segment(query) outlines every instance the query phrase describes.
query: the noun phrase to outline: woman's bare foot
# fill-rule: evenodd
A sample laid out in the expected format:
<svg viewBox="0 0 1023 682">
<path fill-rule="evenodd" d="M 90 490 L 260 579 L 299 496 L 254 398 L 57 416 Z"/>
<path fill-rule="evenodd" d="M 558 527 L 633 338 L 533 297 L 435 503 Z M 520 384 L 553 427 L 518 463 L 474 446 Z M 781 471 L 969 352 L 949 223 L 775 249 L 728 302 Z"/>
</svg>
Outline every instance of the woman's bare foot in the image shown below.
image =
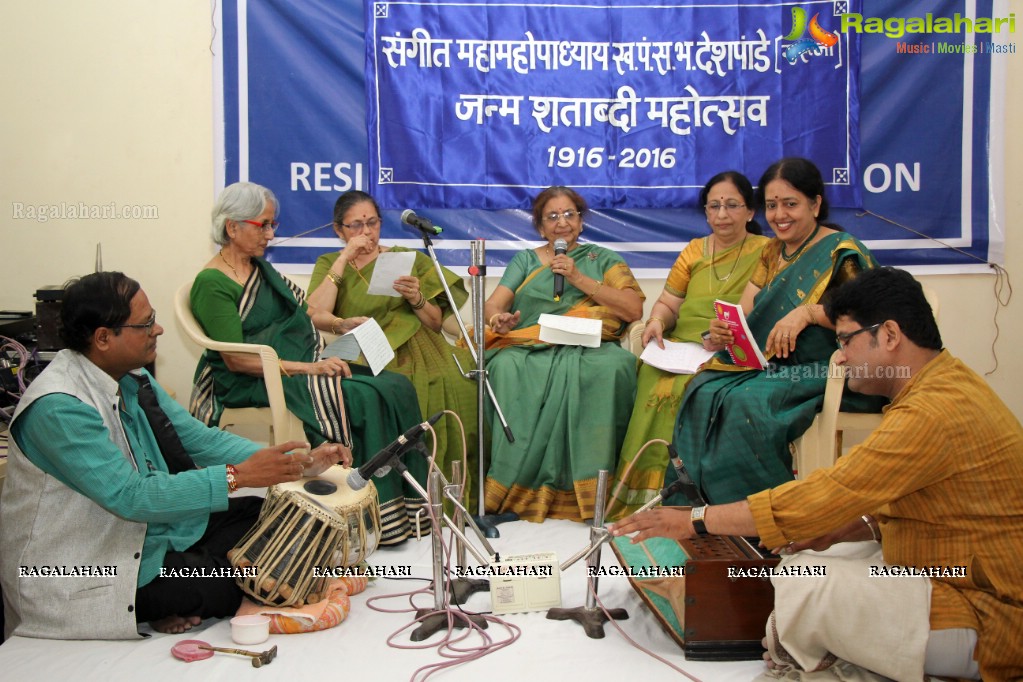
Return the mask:
<svg viewBox="0 0 1023 682">
<path fill-rule="evenodd" d="M 156 621 L 152 621 L 148 624 L 156 631 L 169 634 L 177 634 L 182 633 L 201 623 L 201 618 L 198 616 L 183 617 L 174 615 Z"/>
</svg>

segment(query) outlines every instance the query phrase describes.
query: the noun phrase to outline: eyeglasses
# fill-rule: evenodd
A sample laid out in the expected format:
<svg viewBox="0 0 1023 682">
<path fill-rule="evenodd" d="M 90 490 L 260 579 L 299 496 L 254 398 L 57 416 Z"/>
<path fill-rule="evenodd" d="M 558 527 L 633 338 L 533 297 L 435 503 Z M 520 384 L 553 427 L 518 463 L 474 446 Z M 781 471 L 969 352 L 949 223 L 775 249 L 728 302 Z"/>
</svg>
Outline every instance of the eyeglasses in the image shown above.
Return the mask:
<svg viewBox="0 0 1023 682">
<path fill-rule="evenodd" d="M 746 208 L 745 204 L 734 202 L 719 203 L 719 202 L 705 204 L 705 209 L 708 214 L 714 214 L 719 212 L 723 208 L 730 213 L 734 213 Z"/>
<path fill-rule="evenodd" d="M 580 212 L 575 210 L 567 210 L 561 213 L 553 212 L 544 215 L 543 220 L 548 223 L 552 224 L 556 224 L 559 220 L 563 219 L 567 222 L 571 222 L 582 215 Z"/>
<path fill-rule="evenodd" d="M 365 221 L 358 221 L 348 224 L 340 223 L 341 226 L 357 232 L 366 229 L 375 229 L 381 222 L 379 217 L 375 217 Z"/>
<path fill-rule="evenodd" d="M 271 232 L 276 230 L 279 226 L 279 222 L 267 220 L 262 223 L 250 220 L 242 220 L 238 221 L 260 228 L 264 232 Z"/>
<path fill-rule="evenodd" d="M 155 309 L 147 322 L 139 324 L 125 324 L 112 327 L 115 329 L 142 329 L 146 330 L 147 334 L 151 336 L 153 333 L 153 329 L 156 323 L 156 312 Z"/>
<path fill-rule="evenodd" d="M 836 334 L 836 339 L 839 350 L 847 347 L 851 339 L 857 335 L 866 332 L 872 332 L 878 329 L 883 323 L 876 323 L 876 324 L 856 330 L 852 332 Z"/>
</svg>

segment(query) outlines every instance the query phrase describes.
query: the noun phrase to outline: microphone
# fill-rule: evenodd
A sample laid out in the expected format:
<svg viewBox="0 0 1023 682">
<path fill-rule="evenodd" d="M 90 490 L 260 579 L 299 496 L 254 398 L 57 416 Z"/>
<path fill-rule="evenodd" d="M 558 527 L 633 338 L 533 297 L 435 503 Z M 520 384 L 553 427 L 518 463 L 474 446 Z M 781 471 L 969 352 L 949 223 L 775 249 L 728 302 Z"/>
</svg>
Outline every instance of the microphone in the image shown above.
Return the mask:
<svg viewBox="0 0 1023 682">
<path fill-rule="evenodd" d="M 707 503 L 703 497 L 698 487 L 689 475 L 683 463 L 673 446 L 669 444 L 668 448 L 670 461 L 675 470 L 678 477 L 678 486 L 693 506 L 705 506 Z"/>
<path fill-rule="evenodd" d="M 559 301 L 564 291 L 564 275 L 560 274 L 554 274 L 554 300 Z M 567 253 L 567 242 L 563 239 L 557 239 L 554 244 L 554 251 L 555 255 L 563 255 Z"/>
<path fill-rule="evenodd" d="M 384 474 L 395 457 L 399 456 L 416 443 L 429 427 L 436 423 L 444 412 L 438 412 L 426 421 L 415 425 L 386 446 L 361 466 L 348 474 L 347 483 L 353 491 L 358 491 L 365 487 L 371 477 L 379 473 Z"/>
<path fill-rule="evenodd" d="M 427 234 L 435 236 L 442 233 L 442 228 L 435 226 L 428 219 L 417 216 L 411 209 L 407 209 L 401 213 L 401 221 L 410 226 L 414 227 Z"/>
</svg>

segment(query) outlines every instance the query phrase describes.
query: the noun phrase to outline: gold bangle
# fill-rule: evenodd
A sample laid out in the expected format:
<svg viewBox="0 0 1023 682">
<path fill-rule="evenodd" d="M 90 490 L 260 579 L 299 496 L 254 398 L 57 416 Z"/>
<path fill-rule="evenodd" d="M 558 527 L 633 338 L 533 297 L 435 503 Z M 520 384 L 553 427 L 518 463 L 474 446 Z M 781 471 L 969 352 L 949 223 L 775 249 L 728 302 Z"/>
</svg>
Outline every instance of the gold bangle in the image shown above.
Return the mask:
<svg viewBox="0 0 1023 682">
<path fill-rule="evenodd" d="M 662 327 L 662 331 L 667 330 L 668 324 L 663 318 L 656 316 L 651 315 L 647 320 L 646 324 L 649 326 L 650 322 L 655 320 L 660 322 Z"/>
<path fill-rule="evenodd" d="M 342 278 L 337 274 L 331 271 L 327 272 L 327 278 L 338 288 L 340 289 L 342 285 Z"/>
<path fill-rule="evenodd" d="M 342 334 L 334 328 L 339 324 L 344 324 L 344 318 L 338 317 L 331 323 L 329 328 L 331 333 L 338 335 Z"/>
<path fill-rule="evenodd" d="M 601 281 L 597 283 L 597 286 L 589 296 L 592 299 L 603 286 L 603 282 Z"/>
<path fill-rule="evenodd" d="M 496 326 L 494 322 L 494 319 L 500 316 L 501 313 L 494 313 L 496 314 L 492 315 L 488 322 L 488 324 L 492 329 Z"/>
<path fill-rule="evenodd" d="M 806 304 L 804 307 L 808 315 L 809 321 L 810 326 L 815 326 L 818 324 L 817 320 L 810 307 L 811 304 Z"/>
<path fill-rule="evenodd" d="M 413 310 L 419 310 L 423 308 L 426 304 L 426 300 L 424 295 L 420 289 L 419 293 L 420 297 L 418 303 L 414 304 L 410 304 Z"/>
<path fill-rule="evenodd" d="M 291 376 L 284 367 L 283 362 L 283 361 L 279 359 L 279 367 L 281 374 L 282 374 L 287 377 L 291 377 Z"/>
</svg>

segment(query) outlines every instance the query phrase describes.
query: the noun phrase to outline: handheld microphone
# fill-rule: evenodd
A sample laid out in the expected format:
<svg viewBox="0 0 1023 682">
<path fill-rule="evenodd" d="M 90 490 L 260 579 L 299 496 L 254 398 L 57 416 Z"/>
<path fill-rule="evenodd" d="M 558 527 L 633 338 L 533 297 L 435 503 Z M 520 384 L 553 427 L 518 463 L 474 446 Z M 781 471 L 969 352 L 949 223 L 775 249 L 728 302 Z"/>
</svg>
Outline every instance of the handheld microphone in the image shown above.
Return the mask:
<svg viewBox="0 0 1023 682">
<path fill-rule="evenodd" d="M 348 474 L 347 483 L 353 491 L 358 491 L 365 487 L 371 477 L 378 474 L 384 475 L 390 467 L 390 462 L 416 443 L 423 434 L 442 416 L 444 412 L 438 412 L 426 421 L 415 425 L 386 446 L 361 466 Z"/>
<path fill-rule="evenodd" d="M 428 219 L 417 216 L 411 209 L 407 209 L 401 213 L 401 221 L 404 223 L 430 235 L 436 236 L 442 233 L 442 228 L 435 226 Z"/>
<path fill-rule="evenodd" d="M 703 497 L 698 487 L 689 475 L 683 463 L 673 446 L 669 444 L 668 448 L 670 461 L 675 470 L 678 477 L 679 488 L 688 499 L 693 506 L 705 506 L 707 503 Z"/>
<path fill-rule="evenodd" d="M 559 301 L 564 291 L 564 275 L 560 274 L 554 274 L 554 300 Z M 554 244 L 554 251 L 555 255 L 563 255 L 567 253 L 567 242 L 563 239 L 557 239 Z"/>
</svg>

